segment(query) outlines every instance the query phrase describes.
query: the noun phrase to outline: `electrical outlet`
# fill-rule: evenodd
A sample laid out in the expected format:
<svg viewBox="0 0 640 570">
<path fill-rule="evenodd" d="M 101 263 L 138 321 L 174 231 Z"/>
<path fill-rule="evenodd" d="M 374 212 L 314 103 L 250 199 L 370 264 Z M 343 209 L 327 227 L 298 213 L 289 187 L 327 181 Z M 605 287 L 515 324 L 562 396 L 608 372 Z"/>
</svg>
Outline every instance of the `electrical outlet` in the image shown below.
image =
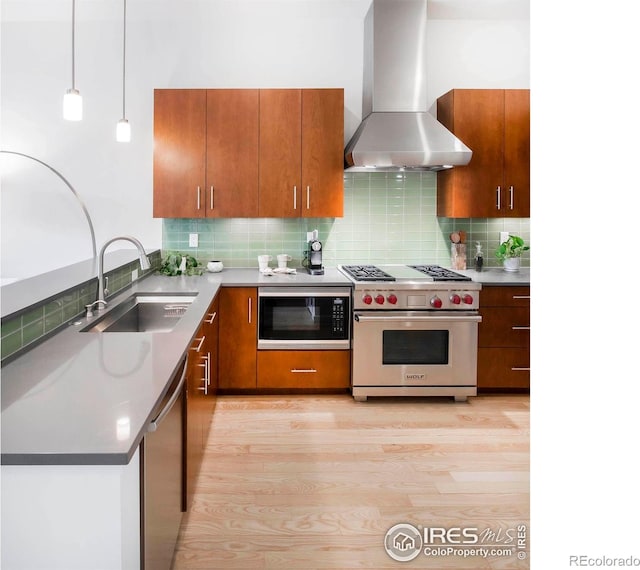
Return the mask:
<svg viewBox="0 0 640 570">
<path fill-rule="evenodd" d="M 501 231 L 500 234 L 499 241 L 500 239 L 499 244 L 501 244 L 508 240 L 509 236 L 509 232 L 507 231 Z"/>
<path fill-rule="evenodd" d="M 138 279 L 138 270 L 137 268 L 133 270 L 132 271 L 131 276 L 131 280 L 132 282 Z"/>
<path fill-rule="evenodd" d="M 198 247 L 198 234 L 196 233 L 190 233 L 189 236 L 189 247 Z"/>
</svg>

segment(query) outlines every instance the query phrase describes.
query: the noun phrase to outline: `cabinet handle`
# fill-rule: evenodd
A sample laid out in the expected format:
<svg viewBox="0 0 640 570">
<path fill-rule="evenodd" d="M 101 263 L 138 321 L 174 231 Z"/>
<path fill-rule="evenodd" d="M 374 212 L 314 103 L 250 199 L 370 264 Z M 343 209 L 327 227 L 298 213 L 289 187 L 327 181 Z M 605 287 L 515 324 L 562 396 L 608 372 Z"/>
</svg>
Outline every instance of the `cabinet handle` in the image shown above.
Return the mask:
<svg viewBox="0 0 640 570">
<path fill-rule="evenodd" d="M 248 299 L 248 323 L 251 324 L 252 322 L 252 299 L 250 296 Z"/>
<path fill-rule="evenodd" d="M 530 326 L 512 326 L 512 330 L 530 330 Z"/>
<path fill-rule="evenodd" d="M 306 190 L 307 194 L 307 210 L 311 209 L 310 208 L 310 186 L 307 186 Z"/>
<path fill-rule="evenodd" d="M 297 186 L 294 185 L 293 190 L 293 209 L 296 210 L 297 208 Z"/>
<path fill-rule="evenodd" d="M 308 369 L 297 369 L 295 368 L 290 370 L 293 373 L 317 373 L 317 370 L 312 368 Z"/>
<path fill-rule="evenodd" d="M 199 185 L 197 188 L 197 210 L 200 210 L 201 208 L 201 188 Z"/>
<path fill-rule="evenodd" d="M 510 198 L 510 202 L 509 207 L 512 211 L 514 208 L 514 188 L 512 184 L 509 188 Z"/>
<path fill-rule="evenodd" d="M 531 298 L 530 295 L 514 295 L 513 294 L 512 299 L 529 299 Z"/>
<path fill-rule="evenodd" d="M 210 318 L 209 320 L 205 320 L 205 323 L 210 324 L 212 324 L 214 321 L 216 317 L 217 313 L 215 312 L 209 314 Z"/>
<path fill-rule="evenodd" d="M 530 371 L 530 367 L 512 367 L 511 370 L 514 371 Z"/>
<path fill-rule="evenodd" d="M 497 198 L 496 201 L 497 210 L 500 210 L 501 208 L 501 186 L 497 186 L 496 193 Z"/>
<path fill-rule="evenodd" d="M 212 184 L 210 187 L 210 209 L 213 210 L 214 208 L 214 187 Z"/>
<path fill-rule="evenodd" d="M 206 337 L 207 336 L 203 336 L 201 339 L 197 339 L 196 337 L 195 341 L 199 342 L 198 346 L 194 348 L 195 347 L 191 347 L 191 350 L 198 352 L 201 350 L 203 344 Z"/>
</svg>

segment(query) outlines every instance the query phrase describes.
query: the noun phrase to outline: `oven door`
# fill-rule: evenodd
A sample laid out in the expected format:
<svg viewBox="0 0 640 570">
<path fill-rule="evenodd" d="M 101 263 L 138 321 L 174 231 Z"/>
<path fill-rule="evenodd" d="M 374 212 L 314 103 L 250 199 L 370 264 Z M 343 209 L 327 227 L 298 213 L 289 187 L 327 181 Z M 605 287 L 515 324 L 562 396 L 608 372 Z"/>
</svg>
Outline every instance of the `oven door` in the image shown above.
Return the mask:
<svg viewBox="0 0 640 570">
<path fill-rule="evenodd" d="M 430 312 L 398 311 L 391 312 L 357 311 L 354 316 L 353 341 L 353 367 L 352 386 L 477 386 L 477 330 L 481 317 L 475 312 L 444 311 L 435 313 Z"/>
<path fill-rule="evenodd" d="M 350 329 L 351 317 L 350 304 L 351 292 L 350 288 L 323 287 L 261 287 L 258 292 L 258 349 L 293 350 L 350 349 Z"/>
</svg>

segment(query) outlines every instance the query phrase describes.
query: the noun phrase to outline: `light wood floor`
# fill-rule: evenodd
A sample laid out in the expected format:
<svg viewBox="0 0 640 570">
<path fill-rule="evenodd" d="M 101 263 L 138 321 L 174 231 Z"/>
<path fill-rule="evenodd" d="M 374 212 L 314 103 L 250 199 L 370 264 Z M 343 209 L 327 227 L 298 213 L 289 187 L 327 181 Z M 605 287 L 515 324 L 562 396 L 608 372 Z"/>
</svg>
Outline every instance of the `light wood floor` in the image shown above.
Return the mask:
<svg viewBox="0 0 640 570">
<path fill-rule="evenodd" d="M 407 564 L 392 560 L 382 547 L 386 530 L 398 523 L 451 528 L 456 526 L 507 531 L 521 524 L 529 525 L 529 397 L 524 395 L 490 395 L 471 398 L 468 403 L 456 403 L 451 399 L 373 399 L 360 404 L 348 396 L 219 396 L 213 418 L 204 462 L 191 511 L 184 516 L 173 569 L 264 569 L 443 568 L 529 568 L 528 558 L 437 557 L 421 555 Z"/>
</svg>

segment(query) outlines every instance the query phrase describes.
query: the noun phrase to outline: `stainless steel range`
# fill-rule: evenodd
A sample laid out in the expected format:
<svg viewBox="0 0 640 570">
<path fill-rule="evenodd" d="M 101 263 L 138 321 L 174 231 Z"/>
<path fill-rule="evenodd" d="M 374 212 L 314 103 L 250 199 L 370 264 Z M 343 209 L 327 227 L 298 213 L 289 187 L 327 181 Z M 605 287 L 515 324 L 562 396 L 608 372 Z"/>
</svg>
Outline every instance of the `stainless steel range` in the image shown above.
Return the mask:
<svg viewBox="0 0 640 570">
<path fill-rule="evenodd" d="M 462 275 L 436 265 L 342 265 L 337 268 L 354 283 L 352 343 L 352 395 L 357 400 L 364 401 L 370 396 L 450 396 L 459 402 L 477 394 L 477 338 L 478 324 L 481 320 L 478 310 L 481 285 Z"/>
</svg>

